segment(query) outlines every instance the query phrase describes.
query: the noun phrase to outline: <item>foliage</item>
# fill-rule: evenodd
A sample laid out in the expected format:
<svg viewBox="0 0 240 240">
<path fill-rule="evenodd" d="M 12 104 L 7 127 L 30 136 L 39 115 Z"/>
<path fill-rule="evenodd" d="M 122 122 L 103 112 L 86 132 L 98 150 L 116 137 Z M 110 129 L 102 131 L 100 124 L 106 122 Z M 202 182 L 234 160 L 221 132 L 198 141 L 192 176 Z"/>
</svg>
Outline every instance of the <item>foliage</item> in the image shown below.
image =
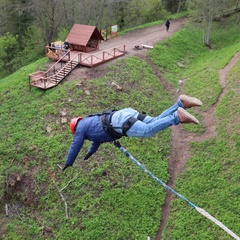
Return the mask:
<svg viewBox="0 0 240 240">
<path fill-rule="evenodd" d="M 14 72 L 16 70 L 14 65 L 14 61 L 15 53 L 19 51 L 19 47 L 18 36 L 15 36 L 10 33 L 5 33 L 7 34 L 0 38 L 0 68 L 5 70 L 5 72 L 10 73 Z"/>
<path fill-rule="evenodd" d="M 217 125 L 217 134 L 206 140 L 199 143 L 192 144 L 191 151 L 191 157 L 186 166 L 186 170 L 181 174 L 174 189 L 182 194 L 195 204 L 204 209 L 224 224 L 239 236 L 238 217 L 235 210 L 239 208 L 239 179 L 238 175 L 239 169 L 239 163 L 238 159 L 239 151 L 239 125 L 239 92 L 237 87 L 239 84 L 239 69 L 240 63 L 238 59 L 227 78 L 228 79 L 227 90 L 216 109 Z M 168 41 L 161 43 L 155 48 L 151 52 L 152 59 L 159 67 L 163 71 L 167 70 L 167 76 L 176 86 L 179 79 L 184 79 L 183 89 L 185 93 L 197 96 L 204 101 L 202 109 L 208 112 L 217 101 L 222 90 L 219 81 L 219 70 L 225 67 L 234 54 L 240 49 L 240 45 L 237 39 L 237 24 L 233 24 L 230 29 L 226 21 L 233 22 L 231 18 L 214 25 L 213 34 L 213 47 L 210 52 L 207 48 L 203 48 L 200 44 L 194 46 L 193 39 L 198 39 L 199 33 L 188 27 L 176 34 Z M 165 230 L 162 238 L 177 239 L 232 239 L 223 230 L 201 215 L 196 211 L 192 210 L 178 199 L 175 199 L 172 203 L 172 210 Z M 177 69 L 173 66 L 181 59 L 185 59 L 185 68 Z M 161 48 L 161 57 L 155 58 Z M 178 50 L 173 44 L 178 42 Z M 170 56 L 166 57 L 166 47 Z M 171 66 L 168 68 L 163 68 L 163 66 Z M 192 39 L 190 43 L 187 39 Z"/>
<path fill-rule="evenodd" d="M 39 59 L 39 55 L 40 56 L 44 55 L 46 43 L 42 39 L 40 30 L 36 26 L 32 26 L 27 29 L 26 34 L 23 38 L 22 49 L 17 53 L 16 54 L 14 62 L 15 62 L 15 69 L 19 69 L 22 66 L 26 65 Z"/>
<path fill-rule="evenodd" d="M 199 22 L 201 26 L 202 32 L 203 44 L 211 48 L 211 36 L 213 21 L 216 20 L 220 19 L 223 17 L 229 16 L 231 14 L 235 14 L 237 7 L 239 3 L 235 0 L 224 1 L 212 0 L 200 0 L 202 1 L 196 0 L 187 0 L 186 3 L 189 13 L 194 16 L 195 21 Z"/>
</svg>

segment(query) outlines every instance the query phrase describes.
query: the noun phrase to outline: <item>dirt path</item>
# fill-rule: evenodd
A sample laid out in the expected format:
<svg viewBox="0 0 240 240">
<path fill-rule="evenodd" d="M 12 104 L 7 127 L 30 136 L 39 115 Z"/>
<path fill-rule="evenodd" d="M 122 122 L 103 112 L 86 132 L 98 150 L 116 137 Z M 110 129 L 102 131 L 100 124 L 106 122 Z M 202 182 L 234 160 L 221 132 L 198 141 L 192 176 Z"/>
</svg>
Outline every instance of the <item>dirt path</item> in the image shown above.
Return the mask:
<svg viewBox="0 0 240 240">
<path fill-rule="evenodd" d="M 222 87 L 222 91 L 214 105 L 206 112 L 201 112 L 202 117 L 201 121 L 205 130 L 203 134 L 199 136 L 185 131 L 179 126 L 174 126 L 171 128 L 172 146 L 172 150 L 169 162 L 168 170 L 170 175 L 170 181 L 166 184 L 173 188 L 178 175 L 183 170 L 186 163 L 190 156 L 189 149 L 189 145 L 191 141 L 202 141 L 214 137 L 216 133 L 216 127 L 215 110 L 222 98 L 226 90 L 227 82 L 227 74 L 236 61 L 240 57 L 240 53 L 237 53 L 231 60 L 226 67 L 219 72 L 219 80 Z M 166 31 L 164 24 L 144 29 L 136 30 L 125 35 L 110 40 L 106 42 L 101 43 L 100 50 L 106 49 L 121 45 L 126 44 L 126 55 L 121 58 L 126 58 L 132 56 L 137 56 L 147 61 L 148 61 L 147 55 L 148 49 L 136 50 L 134 46 L 140 46 L 143 44 L 154 46 L 154 44 L 167 38 L 177 31 L 182 28 L 187 20 L 186 17 L 175 21 L 171 21 L 171 24 L 169 32 Z M 118 60 L 113 60 L 93 68 L 89 68 L 83 67 L 76 69 L 67 77 L 65 81 L 80 79 L 87 78 L 85 79 L 99 78 L 105 75 L 108 71 L 108 66 L 113 64 Z M 166 225 L 170 210 L 170 205 L 173 194 L 167 191 L 167 194 L 164 205 L 162 207 L 162 219 L 155 240 L 161 240 L 162 232 Z M 155 65 L 150 62 L 148 62 L 152 67 L 155 72 L 156 76 L 158 76 L 166 90 L 168 90 L 173 98 L 173 102 L 177 100 L 178 96 L 182 93 L 176 91 L 176 90 L 160 73 Z"/>
<path fill-rule="evenodd" d="M 171 155 L 169 161 L 169 165 L 168 170 L 171 177 L 167 184 L 170 187 L 174 188 L 174 184 L 176 180 L 179 173 L 184 170 L 185 165 L 190 156 L 189 149 L 190 142 L 194 141 L 199 142 L 212 138 L 216 135 L 216 127 L 217 125 L 215 115 L 215 110 L 218 105 L 221 101 L 226 91 L 227 83 L 227 75 L 230 70 L 235 63 L 240 57 L 240 52 L 238 52 L 229 62 L 224 68 L 219 71 L 219 81 L 222 87 L 222 91 L 214 105 L 206 112 L 201 112 L 202 117 L 201 121 L 203 125 L 205 130 L 203 134 L 199 136 L 185 131 L 180 127 L 174 126 L 171 128 L 172 146 L 172 150 Z M 162 220 L 160 224 L 159 230 L 156 236 L 155 240 L 161 240 L 162 233 L 166 225 L 169 214 L 171 208 L 170 205 L 173 195 L 171 192 L 167 192 L 167 194 L 164 205 L 162 207 Z M 156 73 L 160 78 L 162 82 L 165 87 L 171 94 L 174 98 L 176 100 L 179 94 L 177 94 L 175 89 L 162 77 L 161 77 L 160 73 L 155 70 Z M 178 137 L 181 136 L 181 138 Z"/>
</svg>

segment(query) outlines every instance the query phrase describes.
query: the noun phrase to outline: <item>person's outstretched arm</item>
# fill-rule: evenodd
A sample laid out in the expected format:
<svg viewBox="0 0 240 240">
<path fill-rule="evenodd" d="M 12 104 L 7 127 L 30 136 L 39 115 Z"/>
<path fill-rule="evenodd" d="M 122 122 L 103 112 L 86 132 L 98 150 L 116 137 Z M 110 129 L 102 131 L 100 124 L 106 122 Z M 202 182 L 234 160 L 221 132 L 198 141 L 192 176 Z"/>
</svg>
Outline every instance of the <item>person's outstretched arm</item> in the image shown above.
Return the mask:
<svg viewBox="0 0 240 240">
<path fill-rule="evenodd" d="M 66 161 L 65 165 L 63 169 L 64 171 L 67 167 L 72 166 L 78 154 L 82 147 L 84 142 L 84 137 L 82 133 L 81 135 L 81 131 L 80 133 L 76 133 L 74 136 L 74 138 L 69 150 L 66 160 Z"/>
<path fill-rule="evenodd" d="M 85 160 L 86 160 L 97 151 L 101 143 L 99 142 L 92 142 L 92 143 L 89 149 L 87 154 L 84 159 Z"/>
</svg>

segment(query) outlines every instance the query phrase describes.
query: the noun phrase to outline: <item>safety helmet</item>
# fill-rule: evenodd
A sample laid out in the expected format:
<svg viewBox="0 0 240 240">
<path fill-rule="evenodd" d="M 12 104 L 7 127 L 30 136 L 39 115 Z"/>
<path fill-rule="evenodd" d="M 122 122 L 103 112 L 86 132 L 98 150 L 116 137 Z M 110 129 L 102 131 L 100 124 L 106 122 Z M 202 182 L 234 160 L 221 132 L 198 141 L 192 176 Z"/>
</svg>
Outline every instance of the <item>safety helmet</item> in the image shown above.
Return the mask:
<svg viewBox="0 0 240 240">
<path fill-rule="evenodd" d="M 84 118 L 80 117 L 76 117 L 76 118 L 71 119 L 70 124 L 70 128 L 73 134 L 75 134 L 76 130 L 76 128 L 78 121 L 82 120 Z"/>
</svg>

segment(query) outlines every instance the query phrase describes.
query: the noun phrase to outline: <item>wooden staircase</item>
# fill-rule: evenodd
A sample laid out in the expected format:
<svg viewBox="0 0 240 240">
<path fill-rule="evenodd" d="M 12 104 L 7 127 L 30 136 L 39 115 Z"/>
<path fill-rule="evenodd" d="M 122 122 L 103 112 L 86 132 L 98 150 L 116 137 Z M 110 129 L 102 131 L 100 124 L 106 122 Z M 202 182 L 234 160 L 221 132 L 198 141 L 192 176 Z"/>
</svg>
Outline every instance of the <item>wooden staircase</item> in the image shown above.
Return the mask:
<svg viewBox="0 0 240 240">
<path fill-rule="evenodd" d="M 71 71 L 78 66 L 79 63 L 75 61 L 70 61 L 68 62 L 59 70 L 53 75 L 49 77 L 48 76 L 48 81 L 57 85 L 60 82 L 69 74 L 70 74 Z"/>
<path fill-rule="evenodd" d="M 32 86 L 43 89 L 48 89 L 53 87 L 59 84 L 67 75 L 71 73 L 72 70 L 76 68 L 79 64 L 79 62 L 73 59 L 66 62 L 62 62 L 62 58 L 66 58 L 66 56 L 71 51 L 69 51 L 45 72 L 43 71 L 39 71 L 29 75 L 29 82 L 30 90 Z M 59 69 L 59 65 L 61 66 Z"/>
</svg>

